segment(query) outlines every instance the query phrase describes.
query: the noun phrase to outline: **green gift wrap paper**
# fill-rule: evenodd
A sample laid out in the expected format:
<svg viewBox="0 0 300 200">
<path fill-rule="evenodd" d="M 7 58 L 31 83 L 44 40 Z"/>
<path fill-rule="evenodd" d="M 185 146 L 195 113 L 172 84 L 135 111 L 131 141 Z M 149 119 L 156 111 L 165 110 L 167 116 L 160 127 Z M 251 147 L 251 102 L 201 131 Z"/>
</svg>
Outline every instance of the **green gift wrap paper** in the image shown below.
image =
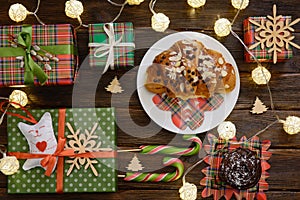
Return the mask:
<svg viewBox="0 0 300 200">
<path fill-rule="evenodd" d="M 117 189 L 117 185 L 116 162 L 115 158 L 90 158 L 99 162 L 93 165 L 98 172 L 98 176 L 95 176 L 91 168 L 84 169 L 86 163 L 80 166 L 80 170 L 74 167 L 72 172 L 67 177 L 67 172 L 71 165 L 66 161 L 71 159 L 68 157 L 64 157 L 63 182 L 63 192 L 115 192 Z M 101 142 L 100 148 L 110 148 L 115 151 L 116 140 L 115 131 L 115 119 L 114 108 L 67 108 L 65 116 L 65 132 L 64 136 L 67 140 L 67 144 L 71 139 L 66 136 L 72 135 L 70 130 L 66 125 L 68 122 L 76 133 L 80 128 L 80 134 L 85 134 L 87 129 L 90 132 L 97 122 L 98 125 L 94 133 L 98 138 L 94 139 L 98 145 Z M 42 167 L 36 167 L 25 172 L 22 167 L 25 160 L 20 160 L 20 168 L 17 173 L 8 177 L 8 193 L 56 193 L 56 168 L 52 173 L 50 177 L 44 175 L 45 171 Z M 29 146 L 26 139 L 19 129 L 17 125 L 19 122 L 23 122 L 27 124 L 32 125 L 31 123 L 17 117 L 8 115 L 7 121 L 8 143 L 8 152 L 29 152 Z M 45 112 L 50 112 L 52 119 L 52 123 L 54 132 L 57 139 L 58 126 L 59 109 L 33 109 L 29 111 L 38 122 Z M 24 112 L 15 109 L 14 112 L 24 115 Z"/>
</svg>

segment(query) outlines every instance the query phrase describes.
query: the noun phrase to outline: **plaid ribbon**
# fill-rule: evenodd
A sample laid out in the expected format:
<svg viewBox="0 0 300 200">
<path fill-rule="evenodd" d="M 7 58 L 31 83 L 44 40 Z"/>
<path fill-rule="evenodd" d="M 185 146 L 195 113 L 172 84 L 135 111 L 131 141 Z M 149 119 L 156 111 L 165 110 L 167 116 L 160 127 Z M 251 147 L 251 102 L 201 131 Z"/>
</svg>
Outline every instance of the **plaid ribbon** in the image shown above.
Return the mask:
<svg viewBox="0 0 300 200">
<path fill-rule="evenodd" d="M 260 33 L 255 31 L 258 27 L 250 22 L 249 19 L 250 19 L 259 23 L 260 24 L 262 20 L 266 21 L 268 19 L 265 17 L 250 17 L 246 19 L 245 19 L 243 23 L 244 29 L 244 43 L 249 47 L 254 44 L 258 42 L 255 38 Z M 265 46 L 266 47 L 262 50 L 260 45 L 257 46 L 257 47 L 251 50 L 250 50 L 257 59 L 261 62 L 273 62 L 273 52 L 268 53 L 269 48 Z M 288 50 L 284 47 L 280 48 L 282 52 L 277 52 L 277 61 L 280 62 L 292 58 L 293 55 L 292 48 L 289 44 Z M 255 62 L 255 61 L 246 50 L 245 53 L 245 58 L 246 62 Z M 285 23 L 286 21 L 290 23 L 291 21 L 291 16 L 284 16 L 278 21 L 282 21 Z"/>
<path fill-rule="evenodd" d="M 76 47 L 76 43 L 75 36 L 72 26 L 68 24 L 59 24 L 55 25 L 32 25 L 32 45 L 44 46 L 67 45 L 71 45 L 71 48 Z M 77 56 L 72 54 L 66 55 L 55 55 L 60 61 L 58 62 L 50 61 L 48 62 L 51 66 L 53 70 L 44 72 L 49 76 L 48 81 L 44 84 L 48 85 L 65 84 L 72 84 L 76 73 L 77 63 Z M 0 57 L 0 86 L 24 85 L 24 69 L 19 67 L 21 62 L 15 58 L 17 57 Z M 22 31 L 22 26 L 0 26 L 0 47 L 11 47 L 11 44 L 9 43 L 10 35 L 16 35 Z M 43 66 L 42 62 L 33 57 L 33 59 L 39 66 Z M 38 80 L 34 79 L 35 84 L 38 84 Z M 74 48 L 69 51 L 74 53 Z"/>
<path fill-rule="evenodd" d="M 121 67 L 134 66 L 134 46 L 132 45 L 127 46 L 121 45 L 114 45 L 113 48 L 113 56 L 114 54 L 112 69 L 114 66 Z M 123 43 L 130 43 L 134 44 L 134 40 L 133 25 L 131 22 L 126 22 L 124 23 L 113 23 L 112 28 L 114 32 L 114 41 L 120 40 L 120 44 Z M 110 39 L 104 29 L 105 24 L 102 23 L 98 24 L 89 24 L 89 43 L 99 43 L 110 44 Z M 90 47 L 89 60 L 90 66 L 99 66 L 103 67 L 107 64 L 109 53 L 105 56 L 97 57 L 94 56 L 97 50 L 98 49 L 94 47 Z"/>
<path fill-rule="evenodd" d="M 204 118 L 204 111 L 211 111 L 216 109 L 223 103 L 224 99 L 221 94 L 217 94 L 212 97 L 208 99 L 200 98 L 194 98 L 186 100 L 182 100 L 179 98 L 171 98 L 164 94 L 162 95 L 156 94 L 152 99 L 153 103 L 160 109 L 164 111 L 169 111 L 173 114 L 171 116 L 173 124 L 180 129 L 185 130 L 188 126 L 192 131 L 198 128 L 202 125 Z"/>
<path fill-rule="evenodd" d="M 230 200 L 234 193 L 236 199 L 240 199 L 244 198 L 247 200 L 252 200 L 255 198 L 259 200 L 266 200 L 267 198 L 263 190 L 268 190 L 268 184 L 266 180 L 270 175 L 266 172 L 271 166 L 267 162 L 270 158 L 272 154 L 267 151 L 271 145 L 271 141 L 267 140 L 261 142 L 257 136 L 253 137 L 249 141 L 245 136 L 241 138 L 239 143 L 236 138 L 229 141 L 218 138 L 211 134 L 208 134 L 209 145 L 205 145 L 204 148 L 208 155 L 203 159 L 209 166 L 202 170 L 206 177 L 200 181 L 200 185 L 204 186 L 204 190 L 202 192 L 202 197 L 208 197 L 214 194 L 214 199 L 217 200 L 224 196 L 226 200 Z M 246 190 L 241 190 L 235 189 L 226 184 L 219 179 L 219 168 L 223 158 L 223 152 L 230 151 L 240 147 L 249 149 L 256 152 L 258 156 L 261 160 L 262 172 L 261 177 L 258 183 L 253 187 Z"/>
</svg>

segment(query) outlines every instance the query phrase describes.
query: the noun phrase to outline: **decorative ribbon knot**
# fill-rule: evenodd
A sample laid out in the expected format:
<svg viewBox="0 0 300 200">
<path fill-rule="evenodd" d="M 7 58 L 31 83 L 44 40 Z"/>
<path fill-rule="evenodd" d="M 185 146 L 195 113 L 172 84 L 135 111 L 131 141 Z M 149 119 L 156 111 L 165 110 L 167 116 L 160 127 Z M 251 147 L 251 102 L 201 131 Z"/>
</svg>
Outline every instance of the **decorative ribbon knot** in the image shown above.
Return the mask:
<svg viewBox="0 0 300 200">
<path fill-rule="evenodd" d="M 62 157 L 67 156 L 74 156 L 75 154 L 73 149 L 68 149 L 64 150 L 65 142 L 66 144 L 66 139 L 64 138 L 59 137 L 56 151 L 51 155 L 49 154 L 41 160 L 41 165 L 46 168 L 45 174 L 46 176 L 50 176 L 55 167 L 57 159 L 57 157 L 62 156 Z"/>
<path fill-rule="evenodd" d="M 35 63 L 31 56 L 30 52 L 32 44 L 32 27 L 30 26 L 25 26 L 27 27 L 23 27 L 23 31 L 18 34 L 18 43 L 26 48 L 25 50 L 24 67 L 24 84 L 29 85 L 27 84 L 31 85 L 34 84 L 34 76 L 36 76 L 42 86 L 47 81 L 48 77 L 46 74 L 37 63 Z"/>
<path fill-rule="evenodd" d="M 103 57 L 107 55 L 108 55 L 107 60 L 105 67 L 103 71 L 103 74 L 107 71 L 109 66 L 113 71 L 114 67 L 114 47 L 135 47 L 135 44 L 131 42 L 125 43 L 126 42 L 121 42 L 124 34 L 124 30 L 122 30 L 122 34 L 120 38 L 117 40 L 115 40 L 115 34 L 113 26 L 113 23 L 105 23 L 103 26 L 103 28 L 108 37 L 108 44 L 104 43 L 89 43 L 89 47 L 93 47 L 97 49 L 95 50 L 94 54 L 94 57 L 99 58 Z"/>
</svg>

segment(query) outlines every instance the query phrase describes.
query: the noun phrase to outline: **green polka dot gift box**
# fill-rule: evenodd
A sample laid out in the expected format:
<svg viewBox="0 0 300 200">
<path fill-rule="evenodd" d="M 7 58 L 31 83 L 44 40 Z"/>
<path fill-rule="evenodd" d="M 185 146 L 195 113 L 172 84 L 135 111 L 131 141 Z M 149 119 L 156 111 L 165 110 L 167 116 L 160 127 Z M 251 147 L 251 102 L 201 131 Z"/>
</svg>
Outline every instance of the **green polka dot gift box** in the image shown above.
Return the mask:
<svg viewBox="0 0 300 200">
<path fill-rule="evenodd" d="M 70 108 L 68 109 L 36 109 L 28 110 L 28 113 L 21 110 L 14 110 L 7 118 L 8 142 L 8 149 L 9 155 L 13 155 L 17 157 L 20 162 L 20 168 L 18 172 L 8 177 L 8 193 L 50 193 L 83 192 L 115 192 L 117 187 L 116 161 L 115 144 L 116 146 L 115 127 L 115 119 L 114 108 Z"/>
</svg>

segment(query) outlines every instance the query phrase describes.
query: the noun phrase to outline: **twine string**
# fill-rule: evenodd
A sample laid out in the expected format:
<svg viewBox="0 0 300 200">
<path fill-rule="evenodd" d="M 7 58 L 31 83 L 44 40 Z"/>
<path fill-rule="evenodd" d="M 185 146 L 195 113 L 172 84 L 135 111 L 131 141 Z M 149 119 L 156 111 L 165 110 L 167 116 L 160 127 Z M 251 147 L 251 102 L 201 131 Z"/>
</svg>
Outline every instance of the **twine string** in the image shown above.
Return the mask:
<svg viewBox="0 0 300 200">
<path fill-rule="evenodd" d="M 153 15 L 157 14 L 156 13 L 154 10 L 154 6 L 155 6 L 157 0 L 151 0 L 149 3 L 149 8 Z"/>
<path fill-rule="evenodd" d="M 123 11 L 126 4 L 128 3 L 127 0 L 124 1 L 124 3 L 120 4 L 114 2 L 110 0 L 107 0 L 108 2 L 115 6 L 117 6 L 121 7 L 117 15 L 110 23 L 114 23 L 118 18 L 119 20 L 119 18 L 121 15 Z"/>
<path fill-rule="evenodd" d="M 40 24 L 45 25 L 45 23 L 38 17 L 36 13 L 37 13 L 40 7 L 40 0 L 37 1 L 37 6 L 34 12 L 28 12 L 29 14 L 34 15 L 37 20 Z"/>
</svg>

